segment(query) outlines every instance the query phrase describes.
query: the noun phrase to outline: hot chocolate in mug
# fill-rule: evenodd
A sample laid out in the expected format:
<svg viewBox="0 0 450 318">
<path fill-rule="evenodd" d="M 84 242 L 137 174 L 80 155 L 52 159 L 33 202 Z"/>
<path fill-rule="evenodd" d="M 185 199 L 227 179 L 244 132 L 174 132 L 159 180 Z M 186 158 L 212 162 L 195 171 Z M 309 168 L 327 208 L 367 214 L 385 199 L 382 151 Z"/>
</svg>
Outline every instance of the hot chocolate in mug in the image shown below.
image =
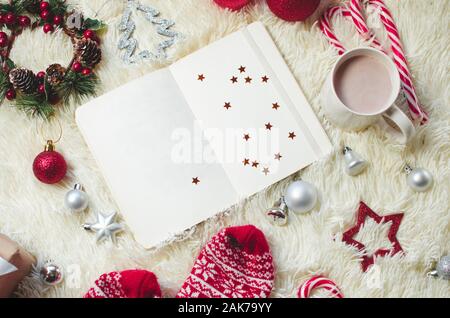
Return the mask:
<svg viewBox="0 0 450 318">
<path fill-rule="evenodd" d="M 344 129 L 357 130 L 365 128 L 383 118 L 388 125 L 384 125 L 385 129 L 397 140 L 402 143 L 407 143 L 415 134 L 414 124 L 405 113 L 396 106 L 395 102 L 400 93 L 400 77 L 394 63 L 387 55 L 373 48 L 357 48 L 344 53 L 335 64 L 322 89 L 321 95 L 323 108 L 329 120 L 336 125 Z"/>
</svg>

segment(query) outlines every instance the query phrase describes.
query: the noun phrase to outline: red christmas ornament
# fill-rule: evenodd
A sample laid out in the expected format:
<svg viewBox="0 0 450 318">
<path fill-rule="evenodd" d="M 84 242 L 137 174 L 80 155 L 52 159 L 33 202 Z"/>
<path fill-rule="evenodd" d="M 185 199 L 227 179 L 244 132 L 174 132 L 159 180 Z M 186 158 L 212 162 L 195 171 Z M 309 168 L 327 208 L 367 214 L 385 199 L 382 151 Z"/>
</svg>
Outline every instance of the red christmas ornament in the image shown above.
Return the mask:
<svg viewBox="0 0 450 318">
<path fill-rule="evenodd" d="M 48 23 L 46 23 L 45 25 L 44 23 L 43 29 L 44 33 L 48 33 L 53 31 L 54 29 L 52 25 Z"/>
<path fill-rule="evenodd" d="M 16 21 L 16 16 L 12 13 L 7 13 L 5 17 L 4 18 L 4 22 L 9 25 L 14 24 Z"/>
<path fill-rule="evenodd" d="M 302 21 L 306 20 L 310 16 L 311 16 L 320 4 L 320 0 L 267 0 L 267 3 L 270 9 L 275 15 L 284 20 L 293 22 L 298 21 Z"/>
<path fill-rule="evenodd" d="M 49 2 L 45 1 L 42 1 L 40 4 L 40 9 L 41 11 L 48 10 L 49 6 L 50 6 Z"/>
<path fill-rule="evenodd" d="M 364 202 L 361 202 L 358 210 L 356 225 L 343 233 L 342 241 L 349 245 L 355 246 L 360 251 L 366 251 L 366 248 L 364 244 L 354 239 L 354 238 L 363 226 L 368 217 L 373 219 L 376 223 L 380 224 L 392 222 L 388 234 L 388 240 L 392 243 L 392 247 L 388 249 L 384 248 L 381 248 L 375 251 L 373 255 L 367 255 L 367 253 L 363 256 L 361 264 L 364 272 L 374 263 L 376 257 L 383 257 L 389 255 L 394 255 L 403 251 L 401 246 L 396 237 L 398 230 L 404 214 L 403 213 L 381 216 L 377 214 L 367 206 Z"/>
<path fill-rule="evenodd" d="M 44 94 L 45 92 L 45 86 L 44 84 L 40 84 L 38 88 L 38 92 L 41 94 Z"/>
<path fill-rule="evenodd" d="M 31 19 L 29 17 L 25 16 L 19 16 L 19 25 L 22 27 L 26 27 L 30 25 L 31 23 Z"/>
<path fill-rule="evenodd" d="M 53 19 L 53 24 L 56 25 L 60 25 L 62 22 L 62 17 L 58 15 L 55 15 Z"/>
<path fill-rule="evenodd" d="M 87 29 L 89 30 L 85 30 L 83 33 L 83 37 L 87 39 L 93 39 L 95 36 L 95 32 L 93 30 Z"/>
<path fill-rule="evenodd" d="M 83 67 L 81 63 L 79 62 L 74 62 L 72 66 L 72 70 L 78 73 L 79 71 L 80 73 L 83 69 Z"/>
<path fill-rule="evenodd" d="M 0 37 L 0 47 L 7 47 L 8 45 L 8 38 L 6 38 Z"/>
<path fill-rule="evenodd" d="M 16 98 L 16 94 L 15 90 L 11 88 L 12 89 L 10 89 L 6 92 L 5 96 L 8 100 L 12 100 Z"/>
<path fill-rule="evenodd" d="M 67 170 L 67 165 L 65 160 L 63 156 L 59 153 L 54 150 L 54 144 L 50 139 L 45 147 L 45 150 L 36 156 L 33 163 L 33 170 L 34 174 L 38 180 L 44 183 L 48 184 L 52 184 L 56 183 L 60 181 L 65 177 Z"/>
<path fill-rule="evenodd" d="M 220 6 L 220 7 L 229 9 L 233 11 L 236 11 L 242 8 L 247 5 L 250 1 L 251 0 L 214 0 L 215 3 Z"/>
<path fill-rule="evenodd" d="M 39 72 L 35 75 L 40 79 L 44 79 L 46 74 L 46 72 L 42 71 Z"/>
<path fill-rule="evenodd" d="M 82 75 L 85 75 L 86 76 L 91 74 L 92 73 L 91 69 L 87 68 L 84 68 L 82 71 Z"/>
<path fill-rule="evenodd" d="M 44 11 L 41 11 L 40 16 L 43 20 L 47 21 L 51 16 L 51 12 L 46 10 L 42 10 Z"/>
</svg>

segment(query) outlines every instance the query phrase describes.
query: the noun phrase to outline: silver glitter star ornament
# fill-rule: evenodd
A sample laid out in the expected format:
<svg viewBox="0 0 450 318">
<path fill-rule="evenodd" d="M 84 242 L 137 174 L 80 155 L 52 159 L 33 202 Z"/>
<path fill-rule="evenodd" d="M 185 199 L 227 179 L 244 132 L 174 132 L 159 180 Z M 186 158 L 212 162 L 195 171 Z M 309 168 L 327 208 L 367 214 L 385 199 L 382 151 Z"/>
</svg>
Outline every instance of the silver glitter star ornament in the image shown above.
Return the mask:
<svg viewBox="0 0 450 318">
<path fill-rule="evenodd" d="M 97 215 L 97 221 L 94 223 L 87 223 L 82 226 L 86 230 L 95 231 L 96 235 L 97 243 L 109 237 L 113 243 L 116 243 L 116 234 L 123 230 L 123 225 L 115 222 L 115 219 L 117 215 L 117 212 L 114 212 L 108 215 L 103 214 L 99 212 Z"/>
<path fill-rule="evenodd" d="M 159 11 L 149 6 L 145 6 L 134 0 L 128 0 L 128 2 L 119 25 L 119 31 L 123 32 L 123 33 L 118 42 L 118 48 L 126 51 L 122 57 L 123 61 L 129 64 L 132 64 L 146 59 L 154 61 L 160 60 L 166 58 L 166 49 L 174 44 L 176 37 L 177 39 L 180 35 L 177 31 L 168 30 L 176 23 L 170 20 L 159 18 Z M 164 40 L 157 45 L 154 53 L 149 50 L 143 50 L 136 54 L 135 54 L 138 44 L 137 40 L 131 36 L 136 28 L 136 23 L 132 20 L 132 13 L 134 9 L 137 12 L 142 12 L 146 18 L 152 25 L 156 25 L 156 31 L 158 34 L 168 38 L 167 40 Z"/>
</svg>

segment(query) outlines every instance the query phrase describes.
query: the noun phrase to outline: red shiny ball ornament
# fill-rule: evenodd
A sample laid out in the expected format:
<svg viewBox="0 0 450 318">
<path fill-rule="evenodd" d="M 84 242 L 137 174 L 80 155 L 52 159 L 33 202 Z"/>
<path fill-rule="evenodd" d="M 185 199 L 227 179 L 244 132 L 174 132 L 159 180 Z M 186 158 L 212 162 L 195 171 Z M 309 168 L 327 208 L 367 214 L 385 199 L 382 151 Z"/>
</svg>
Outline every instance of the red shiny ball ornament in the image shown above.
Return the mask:
<svg viewBox="0 0 450 318">
<path fill-rule="evenodd" d="M 11 25 L 15 23 L 16 21 L 16 16 L 12 13 L 7 13 L 4 19 L 4 22 L 9 25 Z"/>
<path fill-rule="evenodd" d="M 55 15 L 53 19 L 53 24 L 56 25 L 60 25 L 62 22 L 62 17 L 58 15 Z"/>
<path fill-rule="evenodd" d="M 86 76 L 91 74 L 92 73 L 91 69 L 87 68 L 84 68 L 82 71 L 82 75 L 86 75 Z"/>
<path fill-rule="evenodd" d="M 53 148 L 53 144 L 49 141 L 45 150 L 36 156 L 33 163 L 33 172 L 37 179 L 42 182 L 48 184 L 52 184 L 56 183 L 60 181 L 65 177 L 67 170 L 67 164 L 64 158 L 60 153 L 56 152 Z"/>
<path fill-rule="evenodd" d="M 8 46 L 8 39 L 6 38 L 0 38 L 0 47 L 4 47 Z"/>
<path fill-rule="evenodd" d="M 298 21 L 302 21 L 306 20 L 310 16 L 311 16 L 320 4 L 320 0 L 267 0 L 268 7 L 275 15 L 284 20 L 293 22 Z"/>
<path fill-rule="evenodd" d="M 50 6 L 49 2 L 45 1 L 42 1 L 40 4 L 40 9 L 41 11 L 48 10 L 49 6 Z"/>
<path fill-rule="evenodd" d="M 19 25 L 22 27 L 26 27 L 30 25 L 31 23 L 31 19 L 29 17 L 25 16 L 19 16 Z"/>
<path fill-rule="evenodd" d="M 79 62 L 74 62 L 72 66 L 72 70 L 78 73 L 82 71 L 83 69 L 83 67 L 81 63 Z"/>
<path fill-rule="evenodd" d="M 45 20 L 45 21 L 49 20 L 49 19 L 51 16 L 51 12 L 46 10 L 42 11 L 41 11 L 40 15 L 41 19 Z"/>
<path fill-rule="evenodd" d="M 53 31 L 54 29 L 52 25 L 48 23 L 46 23 L 45 25 L 44 23 L 43 29 L 44 33 L 48 33 Z"/>
<path fill-rule="evenodd" d="M 83 32 L 83 37 L 87 39 L 94 39 L 95 37 L 95 32 L 92 30 L 88 29 Z"/>
<path fill-rule="evenodd" d="M 41 79 L 45 78 L 46 72 L 42 71 L 39 72 L 35 75 L 40 79 Z"/>
<path fill-rule="evenodd" d="M 40 94 L 44 94 L 45 92 L 45 86 L 46 85 L 43 84 L 39 85 L 38 90 L 38 91 Z"/>
<path fill-rule="evenodd" d="M 5 96 L 8 100 L 12 100 L 16 98 L 16 93 L 14 89 L 10 89 L 6 92 Z"/>
</svg>

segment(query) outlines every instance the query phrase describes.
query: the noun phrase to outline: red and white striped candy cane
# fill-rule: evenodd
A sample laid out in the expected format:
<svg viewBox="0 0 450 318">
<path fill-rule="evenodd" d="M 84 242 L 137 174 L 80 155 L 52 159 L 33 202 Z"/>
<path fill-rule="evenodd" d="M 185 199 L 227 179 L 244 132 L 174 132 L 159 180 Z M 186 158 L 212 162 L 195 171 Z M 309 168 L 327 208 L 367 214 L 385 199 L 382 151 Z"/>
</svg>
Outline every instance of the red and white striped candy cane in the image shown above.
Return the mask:
<svg viewBox="0 0 450 318">
<path fill-rule="evenodd" d="M 407 100 L 412 118 L 423 124 L 427 123 L 428 115 L 420 104 L 413 84 L 412 77 L 408 67 L 406 57 L 403 50 L 398 30 L 390 12 L 382 0 L 364 0 L 364 2 L 376 8 L 380 13 L 380 19 L 386 30 L 389 39 L 391 43 L 391 48 L 393 55 L 393 59 L 400 76 L 403 91 Z M 362 11 L 361 0 L 349 0 L 346 4 L 330 7 L 323 15 L 320 20 L 319 25 L 320 29 L 327 38 L 330 44 L 334 46 L 341 56 L 346 50 L 342 43 L 338 40 L 332 29 L 331 20 L 336 14 L 340 14 L 348 18 L 352 21 L 360 35 L 374 47 L 386 53 L 384 48 L 366 24 Z"/>
<path fill-rule="evenodd" d="M 338 287 L 334 282 L 327 278 L 321 275 L 317 275 L 309 279 L 301 285 L 298 291 L 298 298 L 308 298 L 313 290 L 321 288 L 330 291 L 334 298 L 342 298 L 344 297 L 342 293 Z"/>
</svg>

